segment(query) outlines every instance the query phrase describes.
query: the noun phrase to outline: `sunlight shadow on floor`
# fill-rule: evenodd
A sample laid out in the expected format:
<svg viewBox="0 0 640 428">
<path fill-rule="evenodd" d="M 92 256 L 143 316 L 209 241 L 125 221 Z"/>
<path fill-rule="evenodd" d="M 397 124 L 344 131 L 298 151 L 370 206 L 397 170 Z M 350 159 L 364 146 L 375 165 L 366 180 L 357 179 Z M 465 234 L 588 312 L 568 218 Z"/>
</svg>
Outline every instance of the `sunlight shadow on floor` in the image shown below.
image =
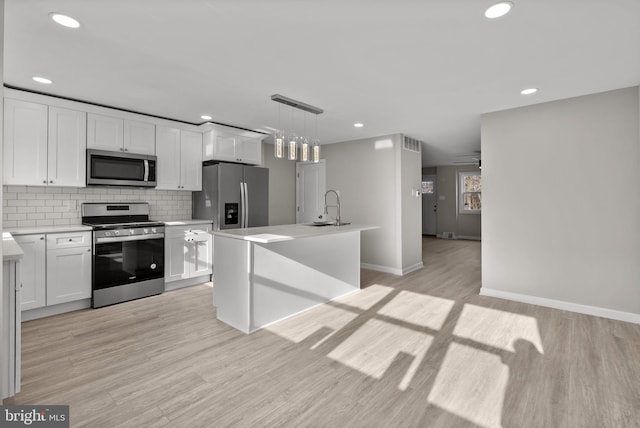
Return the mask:
<svg viewBox="0 0 640 428">
<path fill-rule="evenodd" d="M 393 299 L 378 311 L 378 314 L 390 317 L 422 327 L 427 327 L 436 330 L 440 330 L 455 302 L 451 300 L 441 298 L 409 291 L 400 291 Z"/>
<path fill-rule="evenodd" d="M 455 343 L 451 343 L 448 348 L 444 359 L 428 397 L 428 402 L 436 405 L 454 414 L 485 427 L 500 427 L 505 391 L 509 377 L 509 369 L 507 365 L 503 364 L 499 355 L 472 348 L 468 346 Z"/>
<path fill-rule="evenodd" d="M 540 354 L 544 353 L 543 347 L 537 320 L 533 317 L 469 304 L 465 304 L 453 332 L 454 335 L 498 348 L 513 352 L 515 351 L 514 344 L 519 338 L 532 342 Z"/>
<path fill-rule="evenodd" d="M 375 319 L 369 319 L 362 326 L 330 352 L 327 356 L 360 372 L 377 379 L 381 379 L 400 352 L 410 355 L 414 358 L 397 388 L 405 390 L 419 367 L 433 339 L 430 335 Z"/>
</svg>

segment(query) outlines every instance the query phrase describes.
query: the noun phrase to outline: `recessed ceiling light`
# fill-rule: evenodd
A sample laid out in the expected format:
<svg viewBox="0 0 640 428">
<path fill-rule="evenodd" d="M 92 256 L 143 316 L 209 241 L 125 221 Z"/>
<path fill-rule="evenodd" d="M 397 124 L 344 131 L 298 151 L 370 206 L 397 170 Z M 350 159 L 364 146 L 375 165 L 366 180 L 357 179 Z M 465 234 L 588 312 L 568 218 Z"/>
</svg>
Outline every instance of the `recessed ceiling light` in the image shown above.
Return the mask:
<svg viewBox="0 0 640 428">
<path fill-rule="evenodd" d="M 211 120 L 212 118 L 211 116 L 207 115 L 203 115 L 202 114 L 201 119 L 206 120 Z"/>
<path fill-rule="evenodd" d="M 353 126 L 357 128 L 360 128 L 364 126 L 364 124 L 362 123 L 354 123 L 354 125 Z"/>
<path fill-rule="evenodd" d="M 529 88 L 521 91 L 521 94 L 524 95 L 530 95 L 536 93 L 538 89 L 536 88 Z"/>
<path fill-rule="evenodd" d="M 70 28 L 77 28 L 81 25 L 78 21 L 73 18 L 66 15 L 61 14 L 57 13 L 51 13 L 50 16 L 52 20 L 61 25 Z"/>
<path fill-rule="evenodd" d="M 52 80 L 45 78 L 36 76 L 31 79 L 39 83 L 46 84 L 52 84 L 53 82 Z"/>
<path fill-rule="evenodd" d="M 498 18 L 507 14 L 511 9 L 514 3 L 508 2 L 501 2 L 493 5 L 486 9 L 485 13 L 485 17 L 491 19 Z"/>
</svg>

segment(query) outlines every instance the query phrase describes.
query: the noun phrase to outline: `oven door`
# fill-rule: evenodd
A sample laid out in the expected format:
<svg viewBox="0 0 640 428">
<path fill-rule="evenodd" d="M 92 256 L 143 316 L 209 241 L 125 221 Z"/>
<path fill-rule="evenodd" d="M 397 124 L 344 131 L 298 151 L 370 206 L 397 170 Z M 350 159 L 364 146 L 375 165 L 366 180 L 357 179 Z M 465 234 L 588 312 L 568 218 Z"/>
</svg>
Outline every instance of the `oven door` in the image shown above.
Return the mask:
<svg viewBox="0 0 640 428">
<path fill-rule="evenodd" d="M 122 285 L 155 279 L 164 278 L 164 234 L 149 234 L 147 235 L 95 238 L 94 242 L 93 263 L 93 278 L 92 283 L 94 291 Z"/>
</svg>

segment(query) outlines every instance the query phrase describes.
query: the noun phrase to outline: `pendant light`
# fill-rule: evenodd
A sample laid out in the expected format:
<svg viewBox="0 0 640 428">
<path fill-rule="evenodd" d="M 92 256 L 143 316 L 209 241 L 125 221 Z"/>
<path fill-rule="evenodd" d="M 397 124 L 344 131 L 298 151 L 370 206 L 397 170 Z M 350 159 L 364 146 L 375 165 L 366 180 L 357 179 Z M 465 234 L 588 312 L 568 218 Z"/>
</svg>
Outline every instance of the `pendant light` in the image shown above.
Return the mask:
<svg viewBox="0 0 640 428">
<path fill-rule="evenodd" d="M 315 162 L 319 162 L 320 158 L 320 142 L 318 138 L 318 115 L 324 112 L 322 109 L 278 94 L 273 94 L 270 99 L 279 103 L 287 105 L 291 107 L 291 127 L 289 132 L 284 132 L 280 126 L 281 113 L 280 106 L 278 112 L 278 128 L 274 134 L 274 156 L 277 158 L 286 158 L 290 160 L 298 160 L 298 147 L 300 147 L 300 159 L 305 162 L 311 161 Z M 304 111 L 303 126 L 303 134 L 298 136 L 295 132 L 294 109 L 298 109 Z M 306 120 L 306 112 L 315 114 L 316 118 L 316 124 L 315 137 L 313 138 L 307 135 Z"/>
<path fill-rule="evenodd" d="M 275 157 L 280 159 L 284 157 L 284 148 L 285 138 L 284 134 L 281 129 L 281 109 L 279 104 L 278 107 L 278 128 L 274 136 L 274 153 Z"/>
<path fill-rule="evenodd" d="M 304 114 L 304 118 L 303 135 L 301 138 L 301 161 L 305 162 L 309 161 L 309 140 L 306 133 L 306 111 Z"/>
<path fill-rule="evenodd" d="M 320 142 L 318 138 L 318 116 L 316 113 L 316 121 L 315 138 L 313 139 L 312 150 L 312 158 L 313 162 L 318 163 L 320 159 Z"/>
<path fill-rule="evenodd" d="M 294 111 L 292 107 L 291 112 L 291 131 L 289 135 L 288 142 L 288 160 L 297 160 L 297 141 L 298 139 L 294 131 Z"/>
</svg>

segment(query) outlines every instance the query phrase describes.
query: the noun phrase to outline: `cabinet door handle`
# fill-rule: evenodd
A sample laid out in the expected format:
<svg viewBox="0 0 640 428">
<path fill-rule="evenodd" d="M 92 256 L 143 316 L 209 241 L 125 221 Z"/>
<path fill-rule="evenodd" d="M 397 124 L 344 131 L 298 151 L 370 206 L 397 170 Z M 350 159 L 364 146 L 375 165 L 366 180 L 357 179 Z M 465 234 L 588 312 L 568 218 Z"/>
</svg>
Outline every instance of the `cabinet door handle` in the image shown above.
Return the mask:
<svg viewBox="0 0 640 428">
<path fill-rule="evenodd" d="M 123 151 L 124 151 L 124 148 L 121 148 L 118 150 Z"/>
<path fill-rule="evenodd" d="M 124 151 L 128 151 L 128 149 L 126 148 L 124 148 Z"/>
<path fill-rule="evenodd" d="M 43 183 L 45 184 L 48 182 L 45 180 L 43 180 Z"/>
<path fill-rule="evenodd" d="M 69 238 L 68 241 L 71 242 L 74 240 L 71 238 Z"/>
<path fill-rule="evenodd" d="M 44 240 L 44 236 L 42 236 L 38 239 L 43 240 Z"/>
<path fill-rule="evenodd" d="M 55 182 L 52 180 L 51 180 L 48 182 L 52 184 Z"/>
<path fill-rule="evenodd" d="M 87 252 L 91 252 L 91 251 L 90 247 L 88 250 L 87 248 Z"/>
</svg>

